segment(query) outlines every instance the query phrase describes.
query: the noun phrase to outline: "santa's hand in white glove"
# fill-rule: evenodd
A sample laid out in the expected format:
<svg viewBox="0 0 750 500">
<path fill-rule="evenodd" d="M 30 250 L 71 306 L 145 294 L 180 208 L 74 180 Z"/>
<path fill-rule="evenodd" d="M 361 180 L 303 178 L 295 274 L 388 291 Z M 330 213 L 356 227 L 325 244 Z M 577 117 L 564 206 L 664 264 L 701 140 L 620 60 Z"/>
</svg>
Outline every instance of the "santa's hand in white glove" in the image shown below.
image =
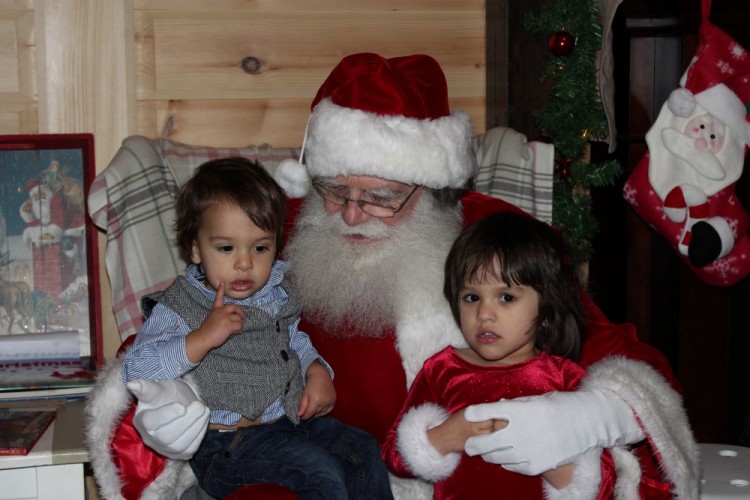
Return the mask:
<svg viewBox="0 0 750 500">
<path fill-rule="evenodd" d="M 508 421 L 508 427 L 493 433 L 469 438 L 465 445 L 465 450 L 469 456 L 481 455 L 485 461 L 501 465 L 508 470 L 526 475 L 536 475 L 574 461 L 577 456 L 594 447 L 607 448 L 639 442 L 646 438 L 629 406 L 613 392 L 601 390 L 582 390 L 574 392 L 553 392 L 539 396 L 527 397 L 469 406 L 464 413 L 466 420 L 475 422 L 491 419 Z"/>
<path fill-rule="evenodd" d="M 133 422 L 145 444 L 157 452 L 169 458 L 185 460 L 193 456 L 202 441 L 208 426 L 210 411 L 202 402 L 189 383 L 181 379 L 156 381 L 136 380 L 127 383 L 128 389 L 138 400 Z"/>
</svg>

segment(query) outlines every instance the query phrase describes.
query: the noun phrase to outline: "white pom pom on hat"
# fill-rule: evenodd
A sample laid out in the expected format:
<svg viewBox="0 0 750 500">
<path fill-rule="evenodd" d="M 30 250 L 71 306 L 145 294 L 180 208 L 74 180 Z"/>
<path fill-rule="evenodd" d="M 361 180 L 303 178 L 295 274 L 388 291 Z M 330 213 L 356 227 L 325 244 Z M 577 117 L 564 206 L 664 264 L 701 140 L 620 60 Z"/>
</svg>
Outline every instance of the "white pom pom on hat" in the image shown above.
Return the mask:
<svg viewBox="0 0 750 500">
<path fill-rule="evenodd" d="M 304 196 L 309 190 L 311 178 L 319 176 L 332 177 L 339 175 L 366 175 L 439 189 L 446 187 L 463 187 L 476 172 L 477 166 L 471 143 L 473 131 L 470 119 L 465 113 L 450 111 L 445 77 L 437 61 L 429 56 L 420 54 L 387 59 L 377 54 L 363 53 L 344 57 L 321 86 L 313 102 L 299 162 L 289 160 L 280 165 L 275 174 L 276 179 L 290 197 Z M 299 173 L 306 168 L 306 176 Z"/>
<path fill-rule="evenodd" d="M 687 117 L 691 115 L 695 109 L 696 105 L 696 101 L 694 95 L 687 89 L 680 87 L 671 92 L 667 102 L 668 107 L 673 114 L 680 117 Z"/>
<path fill-rule="evenodd" d="M 300 198 L 306 196 L 309 191 L 311 180 L 304 165 L 302 165 L 298 160 L 288 159 L 280 163 L 274 173 L 274 178 L 284 190 L 286 194 L 289 198 Z"/>
</svg>

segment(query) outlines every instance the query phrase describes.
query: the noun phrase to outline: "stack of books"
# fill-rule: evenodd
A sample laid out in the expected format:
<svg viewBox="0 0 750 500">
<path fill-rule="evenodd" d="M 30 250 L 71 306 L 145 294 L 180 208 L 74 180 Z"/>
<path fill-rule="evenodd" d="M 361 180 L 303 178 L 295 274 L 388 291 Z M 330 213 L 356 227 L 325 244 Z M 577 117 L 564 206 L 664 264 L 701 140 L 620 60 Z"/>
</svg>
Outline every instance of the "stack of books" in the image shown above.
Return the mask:
<svg viewBox="0 0 750 500">
<path fill-rule="evenodd" d="M 52 398 L 75 398 L 85 396 L 90 390 L 94 382 L 97 367 L 95 360 L 92 356 L 81 355 L 81 331 L 61 331 L 60 332 L 32 333 L 0 336 L 0 402 L 12 400 Z M 83 341 L 88 341 L 88 333 Z"/>
</svg>

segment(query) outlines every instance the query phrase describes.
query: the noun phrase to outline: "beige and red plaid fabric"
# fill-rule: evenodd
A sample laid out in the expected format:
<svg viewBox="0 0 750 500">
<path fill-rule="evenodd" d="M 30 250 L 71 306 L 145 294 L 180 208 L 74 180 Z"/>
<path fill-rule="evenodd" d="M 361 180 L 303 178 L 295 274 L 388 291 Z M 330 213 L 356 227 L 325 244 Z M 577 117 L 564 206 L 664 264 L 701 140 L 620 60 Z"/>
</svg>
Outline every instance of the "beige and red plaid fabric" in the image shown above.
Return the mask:
<svg viewBox="0 0 750 500">
<path fill-rule="evenodd" d="M 141 136 L 132 136 L 125 139 L 112 161 L 93 181 L 88 198 L 89 212 L 95 224 L 107 234 L 106 267 L 112 290 L 112 302 L 121 340 L 137 332 L 144 320 L 138 303 L 143 295 L 166 288 L 185 267 L 176 249 L 172 227 L 174 220 L 174 202 L 179 186 L 189 178 L 197 166 L 210 159 L 231 156 L 240 156 L 259 161 L 272 173 L 282 160 L 299 158 L 299 150 L 292 148 L 280 149 L 266 145 L 241 148 L 216 148 L 187 145 L 164 139 L 152 139 Z M 474 142 L 479 168 L 474 187 L 478 191 L 504 200 L 516 205 L 542 220 L 551 222 L 553 157 L 550 145 L 527 143 L 525 137 L 512 129 L 495 128 L 476 138 Z"/>
<path fill-rule="evenodd" d="M 136 333 L 144 321 L 138 303 L 143 295 L 165 288 L 185 267 L 175 245 L 172 227 L 174 220 L 174 203 L 179 186 L 191 176 L 195 168 L 205 161 L 221 157 L 240 156 L 259 161 L 272 173 L 283 159 L 298 158 L 299 150 L 293 148 L 275 149 L 267 145 L 238 148 L 218 148 L 191 146 L 163 139 L 151 139 L 140 136 L 132 136 L 125 139 L 112 161 L 93 181 L 88 198 L 89 212 L 96 226 L 107 232 L 106 267 L 112 290 L 112 301 L 121 339 Z"/>
</svg>

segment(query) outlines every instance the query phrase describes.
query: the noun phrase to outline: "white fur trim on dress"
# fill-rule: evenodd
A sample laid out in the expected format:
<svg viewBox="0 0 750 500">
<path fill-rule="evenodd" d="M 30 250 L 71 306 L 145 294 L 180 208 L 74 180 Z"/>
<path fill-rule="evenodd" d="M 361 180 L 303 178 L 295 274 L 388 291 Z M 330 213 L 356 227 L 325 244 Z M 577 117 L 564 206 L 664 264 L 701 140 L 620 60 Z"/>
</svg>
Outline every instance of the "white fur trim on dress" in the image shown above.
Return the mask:
<svg viewBox="0 0 750 500">
<path fill-rule="evenodd" d="M 123 485 L 117 468 L 112 459 L 112 450 L 110 444 L 113 433 L 129 409 L 133 399 L 122 379 L 122 354 L 108 361 L 100 371 L 86 403 L 85 437 L 94 475 L 100 491 L 101 498 L 108 500 L 118 500 L 123 499 L 121 491 Z M 158 500 L 172 498 L 178 499 L 196 480 L 188 462 L 180 460 L 167 460 L 161 473 L 142 493 L 141 500 Z"/>
<path fill-rule="evenodd" d="M 447 410 L 433 403 L 426 403 L 407 411 L 397 429 L 398 441 L 397 446 L 406 463 L 413 474 L 433 483 L 449 477 L 458 465 L 461 458 L 461 453 L 453 452 L 443 455 L 432 445 L 427 434 L 428 430 L 445 422 L 450 416 Z"/>
<path fill-rule="evenodd" d="M 395 115 L 380 115 L 334 104 L 328 97 L 316 105 L 309 119 L 304 155 L 310 176 L 367 175 L 438 189 L 446 187 L 461 188 L 477 172 L 477 164 L 472 145 L 473 130 L 469 116 L 461 111 L 454 111 L 451 115 L 435 119 L 418 119 Z"/>
<path fill-rule="evenodd" d="M 552 500 L 571 500 L 592 499 L 596 498 L 601 482 L 601 456 L 602 450 L 599 448 L 594 448 L 586 451 L 577 457 L 574 463 L 574 467 L 573 476 L 570 484 L 566 488 L 557 489 L 544 480 L 542 480 L 545 498 Z"/>
<path fill-rule="evenodd" d="M 695 440 L 680 396 L 671 386 L 666 379 L 647 363 L 614 355 L 588 367 L 588 373 L 582 382 L 581 389 L 602 389 L 614 392 L 626 402 L 634 411 L 647 435 L 650 442 L 658 454 L 661 467 L 666 477 L 673 485 L 672 493 L 677 499 L 696 500 L 700 499 L 700 480 L 701 474 L 699 449 Z"/>
</svg>

